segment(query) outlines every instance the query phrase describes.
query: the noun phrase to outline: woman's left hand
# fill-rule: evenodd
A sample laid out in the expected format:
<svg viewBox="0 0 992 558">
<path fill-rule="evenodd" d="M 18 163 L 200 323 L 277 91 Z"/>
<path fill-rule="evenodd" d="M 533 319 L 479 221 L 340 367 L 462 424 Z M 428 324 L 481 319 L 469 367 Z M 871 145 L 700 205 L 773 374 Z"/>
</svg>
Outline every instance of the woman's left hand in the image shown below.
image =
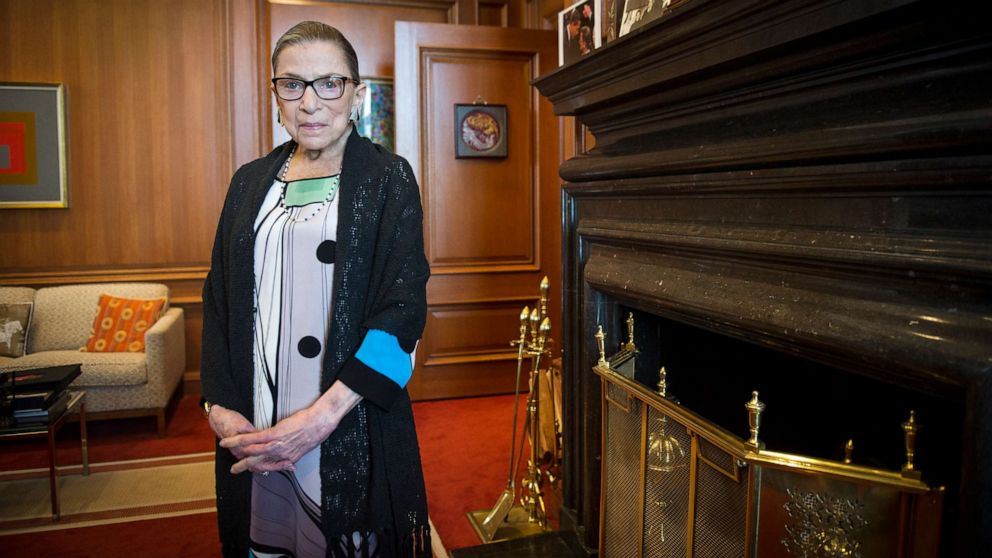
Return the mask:
<svg viewBox="0 0 992 558">
<path fill-rule="evenodd" d="M 246 471 L 261 472 L 292 470 L 292 465 L 327 438 L 337 427 L 341 419 L 356 406 L 362 397 L 338 380 L 314 404 L 287 417 L 268 429 L 228 437 L 221 440 L 220 446 L 229 449 L 236 448 L 245 456 L 231 468 L 232 475 Z"/>
</svg>

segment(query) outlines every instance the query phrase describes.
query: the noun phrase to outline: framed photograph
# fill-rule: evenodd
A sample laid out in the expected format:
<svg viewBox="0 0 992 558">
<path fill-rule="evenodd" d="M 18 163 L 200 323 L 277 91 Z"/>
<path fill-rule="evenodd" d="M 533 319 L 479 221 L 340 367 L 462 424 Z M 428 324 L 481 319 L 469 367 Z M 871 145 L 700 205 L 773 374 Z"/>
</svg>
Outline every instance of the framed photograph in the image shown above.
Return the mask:
<svg viewBox="0 0 992 558">
<path fill-rule="evenodd" d="M 602 0 L 581 0 L 558 13 L 559 57 L 559 66 L 570 64 L 575 62 L 602 44 Z"/>
<path fill-rule="evenodd" d="M 682 0 L 626 0 L 623 6 L 622 16 L 619 29 L 618 36 L 621 37 L 643 26 L 667 13 L 672 6 L 676 4 L 682 3 Z"/>
<path fill-rule="evenodd" d="M 608 44 L 618 38 L 619 22 L 619 17 L 622 13 L 624 0 L 603 0 L 603 26 L 602 40 L 603 44 Z"/>
<path fill-rule="evenodd" d="M 456 158 L 503 158 L 507 156 L 508 149 L 507 140 L 507 109 L 505 105 L 478 104 L 455 104 L 454 109 L 454 128 L 455 154 Z"/>
<path fill-rule="evenodd" d="M 65 110 L 64 103 L 64 90 L 62 84 L 0 83 L 0 208 L 67 208 L 68 204 Z"/>
<path fill-rule="evenodd" d="M 358 130 L 360 134 L 385 147 L 391 152 L 395 152 L 395 120 L 394 87 L 392 78 L 362 77 L 362 81 L 367 87 L 358 126 Z"/>
</svg>

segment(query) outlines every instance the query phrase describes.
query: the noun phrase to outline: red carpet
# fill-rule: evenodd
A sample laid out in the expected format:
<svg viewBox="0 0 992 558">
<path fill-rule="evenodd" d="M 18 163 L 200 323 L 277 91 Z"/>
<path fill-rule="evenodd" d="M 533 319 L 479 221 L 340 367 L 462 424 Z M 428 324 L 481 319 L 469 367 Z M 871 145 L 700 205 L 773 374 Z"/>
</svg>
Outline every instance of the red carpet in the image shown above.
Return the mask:
<svg viewBox="0 0 992 558">
<path fill-rule="evenodd" d="M 466 517 L 465 512 L 492 507 L 505 486 L 509 454 L 513 396 L 488 397 L 416 403 L 414 408 L 428 493 L 430 516 L 447 550 L 480 544 Z M 48 532 L 0 537 L 0 554 L 6 557 L 67 556 L 217 556 L 216 514 L 195 515 Z M 127 419 L 89 423 L 90 463 L 157 457 L 213 451 L 213 435 L 199 411 L 198 398 L 189 396 L 181 400 L 169 422 L 167 437 L 158 439 L 152 419 Z M 48 467 L 43 440 L 14 443 L 0 443 L 0 470 Z M 58 464 L 79 464 L 78 425 L 68 425 L 59 433 Z M 522 411 L 518 428 L 522 432 L 524 420 Z"/>
<path fill-rule="evenodd" d="M 430 516 L 447 550 L 477 545 L 480 541 L 466 518 L 466 512 L 493 507 L 506 485 L 511 439 L 513 395 L 416 403 L 413 408 L 416 421 L 427 490 Z M 524 419 L 522 407 L 518 424 L 518 433 L 523 431 Z M 525 398 L 521 396 L 521 408 Z"/>
<path fill-rule="evenodd" d="M 217 558 L 221 556 L 216 524 L 216 513 L 201 514 L 89 527 L 6 536 L 0 537 L 0 554 L 7 558 L 29 558 L 52 557 L 95 558 L 126 557 L 157 558 L 191 557 L 204 558 Z"/>
</svg>

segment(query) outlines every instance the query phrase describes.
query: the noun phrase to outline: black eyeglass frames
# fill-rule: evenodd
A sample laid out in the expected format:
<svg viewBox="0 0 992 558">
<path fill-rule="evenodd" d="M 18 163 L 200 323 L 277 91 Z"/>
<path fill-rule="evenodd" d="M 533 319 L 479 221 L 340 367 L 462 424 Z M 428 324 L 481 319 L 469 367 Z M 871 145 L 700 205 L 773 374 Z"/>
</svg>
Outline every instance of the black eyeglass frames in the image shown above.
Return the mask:
<svg viewBox="0 0 992 558">
<path fill-rule="evenodd" d="M 331 75 L 308 81 L 295 78 L 280 77 L 271 79 L 276 95 L 281 99 L 287 101 L 294 101 L 302 98 L 307 87 L 312 87 L 317 96 L 324 100 L 334 100 L 340 98 L 344 93 L 347 82 L 352 82 L 357 86 L 362 82 L 345 76 Z"/>
</svg>

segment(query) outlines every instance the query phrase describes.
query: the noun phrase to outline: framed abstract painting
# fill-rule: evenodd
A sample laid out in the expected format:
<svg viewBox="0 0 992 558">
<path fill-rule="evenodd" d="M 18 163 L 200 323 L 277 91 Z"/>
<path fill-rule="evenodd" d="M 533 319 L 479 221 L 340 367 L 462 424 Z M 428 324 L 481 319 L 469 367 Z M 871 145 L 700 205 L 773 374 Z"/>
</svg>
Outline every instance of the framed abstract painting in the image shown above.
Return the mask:
<svg viewBox="0 0 992 558">
<path fill-rule="evenodd" d="M 68 202 L 65 102 L 63 85 L 57 84 L 0 83 L 0 208 L 67 208 Z"/>
<path fill-rule="evenodd" d="M 392 78 L 362 77 L 362 81 L 367 87 L 363 102 L 362 110 L 358 125 L 358 130 L 361 135 L 381 145 L 390 151 L 395 153 L 395 120 L 394 87 Z"/>
</svg>

